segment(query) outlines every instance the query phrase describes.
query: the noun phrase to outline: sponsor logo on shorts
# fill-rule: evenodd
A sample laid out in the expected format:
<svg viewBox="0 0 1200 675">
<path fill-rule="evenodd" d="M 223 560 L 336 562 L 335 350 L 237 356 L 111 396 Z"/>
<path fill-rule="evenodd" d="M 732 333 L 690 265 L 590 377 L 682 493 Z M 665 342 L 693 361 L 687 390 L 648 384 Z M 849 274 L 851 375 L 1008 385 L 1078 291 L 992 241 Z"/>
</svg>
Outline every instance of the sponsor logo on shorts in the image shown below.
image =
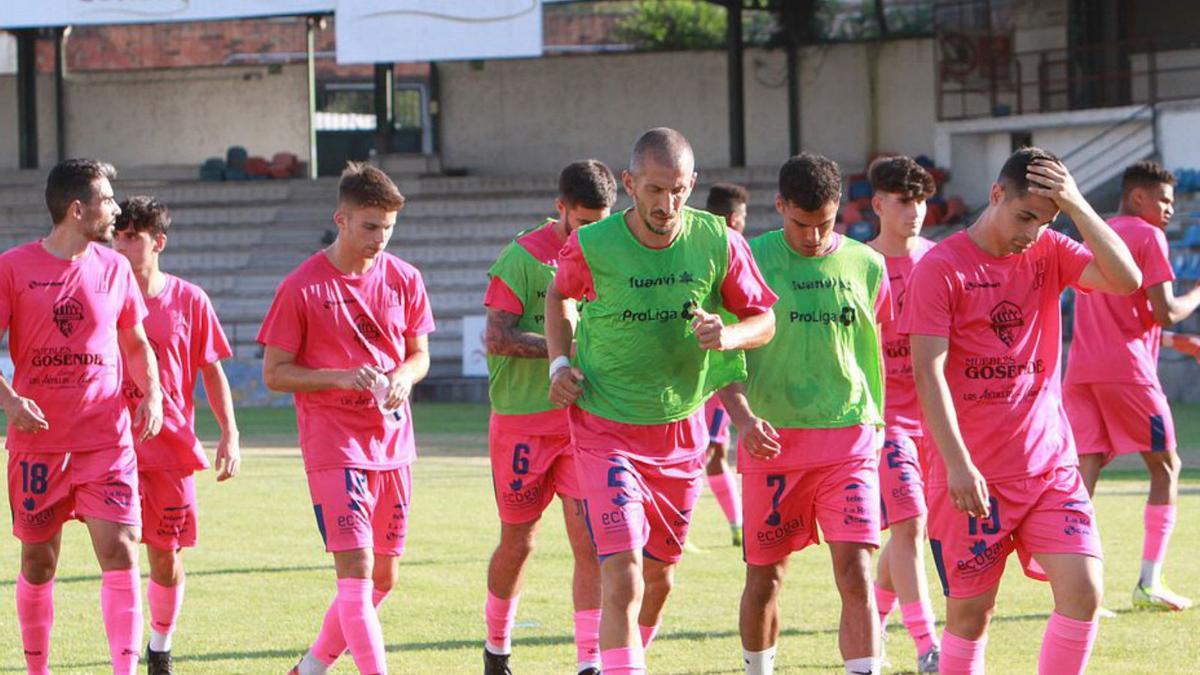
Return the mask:
<svg viewBox="0 0 1200 675">
<path fill-rule="evenodd" d="M 66 297 L 55 304 L 52 309 L 53 319 L 60 333 L 65 337 L 70 337 L 75 331 L 84 318 L 84 310 L 82 302 L 72 297 Z"/>
<path fill-rule="evenodd" d="M 766 521 L 769 527 L 760 529 L 755 534 L 758 544 L 765 547 L 781 544 L 797 534 L 801 534 L 803 530 L 803 518 L 799 517 L 788 518 L 785 522 L 777 512 L 771 514 Z"/>
<path fill-rule="evenodd" d="M 114 481 L 105 483 L 102 491 L 105 505 L 126 509 L 132 505 L 133 499 L 133 494 L 131 488 L 126 484 Z"/>
<path fill-rule="evenodd" d="M 516 507 L 534 505 L 540 504 L 543 497 L 543 487 L 541 483 L 536 483 L 528 487 L 523 489 L 523 482 L 519 477 L 509 484 L 510 490 L 501 492 L 503 505 Z"/>
<path fill-rule="evenodd" d="M 849 326 L 857 320 L 857 310 L 850 306 L 844 306 L 839 313 L 829 312 L 806 312 L 790 311 L 788 320 L 793 323 L 812 323 Z"/>
<path fill-rule="evenodd" d="M 1002 301 L 991 309 L 989 315 L 993 332 L 1006 346 L 1011 347 L 1019 336 L 1020 329 L 1025 325 L 1022 309 L 1017 305 L 1008 301 Z"/>
<path fill-rule="evenodd" d="M 1004 540 L 999 540 L 990 545 L 983 538 L 974 542 L 969 549 L 970 557 L 958 560 L 956 566 L 959 573 L 966 578 L 976 576 L 989 569 L 1004 559 Z"/>
<path fill-rule="evenodd" d="M 22 502 L 23 512 L 16 516 L 19 520 L 20 524 L 25 527 L 41 527 L 50 524 L 54 518 L 55 510 L 52 505 L 40 511 L 36 511 L 36 505 L 35 500 L 31 497 L 27 497 Z"/>
<path fill-rule="evenodd" d="M 1087 513 L 1075 512 L 1064 515 L 1064 520 L 1065 524 L 1063 530 L 1064 534 L 1068 536 L 1090 536 L 1092 533 L 1092 519 Z"/>
</svg>

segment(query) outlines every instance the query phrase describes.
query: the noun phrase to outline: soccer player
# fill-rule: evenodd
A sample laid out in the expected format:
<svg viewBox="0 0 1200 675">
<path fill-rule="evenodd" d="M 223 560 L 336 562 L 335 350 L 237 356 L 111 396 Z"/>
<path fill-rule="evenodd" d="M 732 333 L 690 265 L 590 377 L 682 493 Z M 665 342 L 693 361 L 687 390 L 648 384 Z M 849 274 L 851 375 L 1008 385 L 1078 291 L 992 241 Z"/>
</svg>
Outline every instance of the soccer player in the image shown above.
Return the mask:
<svg viewBox="0 0 1200 675">
<path fill-rule="evenodd" d="M 216 454 L 219 482 L 237 475 L 240 467 L 239 437 L 230 389 L 219 361 L 232 355 L 210 300 L 201 288 L 160 270 L 158 257 L 166 247 L 171 220 L 167 206 L 157 199 L 137 195 L 121 202 L 112 246 L 130 262 L 148 312 L 143 326 L 155 354 L 164 398 L 164 427 L 156 437 L 136 445 L 143 528 L 142 540 L 146 545 L 151 570 L 147 593 L 152 628 L 147 654 L 149 675 L 169 675 L 172 671 L 171 646 L 173 631 L 182 606 L 185 585 L 182 549 L 196 546 L 198 513 L 193 472 L 210 467 L 194 429 L 194 393 L 197 374 L 201 375 L 211 407 L 222 431 Z M 130 408 L 135 408 L 144 395 L 131 378 L 127 378 L 123 391 Z"/>
<path fill-rule="evenodd" d="M 886 381 L 884 449 L 879 463 L 882 527 L 891 533 L 880 553 L 874 592 L 882 630 L 886 628 L 887 618 L 899 602 L 904 624 L 915 643 L 918 656 L 917 673 L 937 673 L 939 648 L 928 591 L 923 554 L 927 511 L 924 494 L 924 431 L 911 368 L 908 337 L 898 333 L 896 320 L 881 324 Z M 873 190 L 872 205 L 880 220 L 880 234 L 868 244 L 884 256 L 897 316 L 905 300 L 905 287 L 915 265 L 935 244 L 920 235 L 926 212 L 926 200 L 936 192 L 934 178 L 910 157 L 899 156 L 876 159 L 867 171 Z"/>
<path fill-rule="evenodd" d="M 490 281 L 484 302 L 487 309 L 486 343 L 488 352 L 489 392 L 492 408 L 489 443 L 495 497 L 501 521 L 501 537 L 490 561 L 485 616 L 488 631 L 484 654 L 486 674 L 507 674 L 511 643 L 510 636 L 517 609 L 524 567 L 533 549 L 538 521 L 557 493 L 561 499 L 567 534 L 574 557 L 573 598 L 578 673 L 599 674 L 600 584 L 598 562 L 588 533 L 575 467 L 566 411 L 550 403 L 544 331 L 546 289 L 553 279 L 557 257 L 568 236 L 578 228 L 607 217 L 616 198 L 616 183 L 610 168 L 595 159 L 571 163 L 560 172 L 556 209 L 559 217 L 521 234 L 504 249 L 489 271 Z"/>
<path fill-rule="evenodd" d="M 736 476 L 725 463 L 730 437 L 730 427 L 729 416 L 718 396 L 714 395 L 707 402 L 705 408 L 706 420 L 710 438 L 705 472 L 709 487 L 723 512 L 731 528 L 733 546 L 741 547 L 742 543 L 742 522 L 741 501 Z M 731 183 L 717 183 L 711 187 L 707 197 L 705 210 L 724 218 L 727 226 L 740 234 L 745 230 L 748 193 L 744 187 Z M 726 312 L 720 312 L 723 323 L 733 323 L 737 318 Z"/>
<path fill-rule="evenodd" d="M 264 345 L 264 380 L 269 389 L 294 393 L 302 454 L 318 528 L 328 552 L 333 554 L 338 589 L 314 644 L 291 672 L 307 675 L 324 673 L 348 646 L 359 672 L 366 674 L 386 673 L 383 635 L 376 609 L 392 589 L 404 547 L 411 490 L 411 466 L 415 453 L 409 396 L 429 368 L 428 335 L 435 327 L 420 272 L 385 250 L 405 199 L 387 175 L 372 165 L 349 163 L 339 182 L 335 242 L 306 260 L 282 281 L 257 339 Z"/>
<path fill-rule="evenodd" d="M 46 237 L 0 254 L 0 333 L 7 328 L 14 369 L 12 384 L 0 376 L 0 404 L 7 415 L 8 489 L 14 536 L 21 541 L 20 571 L 16 583 L 16 610 L 28 674 L 49 674 L 50 637 L 54 616 L 53 590 L 64 522 L 74 517 L 85 521 L 101 572 L 101 608 L 114 674 L 127 675 L 138 669 L 142 627 L 137 546 L 142 523 L 134 435 L 143 443 L 157 434 L 162 424 L 162 398 L 156 361 L 141 324 L 147 312 L 128 261 L 101 243 L 110 241 L 119 211 L 110 182 L 117 174 L 110 164 L 86 159 L 71 159 L 58 164 L 49 173 L 44 197 L 54 225 Z M 145 393 L 131 420 L 121 393 L 123 364 L 137 387 Z"/>
<path fill-rule="evenodd" d="M 1083 672 L 1095 638 L 1102 587 L 1101 547 L 1092 505 L 1080 475 L 1070 427 L 1062 407 L 1059 371 L 1061 322 L 1058 297 L 1066 286 L 1125 295 L 1139 287 L 1141 276 L 1126 247 L 1083 198 L 1066 167 L 1051 154 L 1036 148 L 1023 148 L 1007 159 L 990 191 L 988 207 L 968 229 L 950 236 L 926 254 L 909 279 L 907 295 L 920 301 L 906 303 L 898 332 L 910 335 L 913 369 L 925 422 L 936 444 L 927 483 L 930 546 L 948 604 L 940 658 L 941 673 L 982 673 L 988 626 L 1007 557 L 1016 550 L 1028 575 L 1050 581 L 1055 606 L 1044 635 L 1038 670 L 1058 675 Z M 1047 227 L 1063 211 L 1082 233 L 1086 247 Z"/>
<path fill-rule="evenodd" d="M 1157 363 L 1163 328 L 1184 320 L 1200 306 L 1200 285 L 1176 298 L 1173 288 L 1174 277 L 1164 230 L 1173 213 L 1175 176 L 1152 161 L 1141 161 L 1124 171 L 1119 215 L 1107 222 L 1129 249 L 1143 276 L 1142 288 L 1127 297 L 1102 293 L 1082 294 L 1076 299 L 1073 340 L 1068 356 L 1064 388 L 1064 402 L 1075 436 L 1084 483 L 1092 496 L 1102 467 L 1118 455 L 1140 453 L 1150 474 L 1149 498 L 1144 510 L 1144 541 L 1140 576 L 1133 592 L 1133 607 L 1179 611 L 1191 607 L 1192 601 L 1171 591 L 1162 579 L 1163 560 L 1175 521 L 1180 468 L 1172 413 L 1158 378 Z"/>
<path fill-rule="evenodd" d="M 546 334 L 550 365 L 550 401 L 568 410 L 585 515 L 599 555 L 602 586 L 601 657 L 604 674 L 645 673 L 645 648 L 652 641 L 682 553 L 692 510 L 700 488 L 708 439 L 704 422 L 704 402 L 716 389 L 744 376 L 744 360 L 733 350 L 757 347 L 770 339 L 775 327 L 769 308 L 776 298 L 761 278 L 743 239 L 715 216 L 685 206 L 696 180 L 694 156 L 689 142 L 675 130 L 658 128 L 645 132 L 636 143 L 622 182 L 635 206 L 572 233 L 559 257 L 557 273 L 546 294 Z M 587 299 L 580 312 L 573 356 L 570 311 L 579 299 Z M 722 306 L 741 319 L 727 327 L 714 312 Z"/>
<path fill-rule="evenodd" d="M 749 245 L 767 283 L 781 296 L 774 308 L 778 330 L 770 344 L 746 354 L 748 381 L 731 385 L 720 393 L 739 431 L 738 469 L 742 474 L 746 526 L 745 551 L 746 575 L 739 620 L 745 670 L 748 675 L 772 674 L 780 626 L 778 599 L 790 554 L 820 542 L 821 533 L 829 543 L 835 580 L 842 602 L 838 641 L 847 673 L 879 674 L 878 628 L 870 577 L 871 552 L 879 545 L 880 513 L 878 454 L 882 438 L 884 382 L 878 323 L 891 319 L 892 303 L 883 257 L 863 244 L 833 232 L 841 196 L 841 175 L 836 163 L 822 156 L 806 153 L 790 158 L 780 169 L 776 208 L 783 220 L 782 228 L 753 239 Z"/>
</svg>

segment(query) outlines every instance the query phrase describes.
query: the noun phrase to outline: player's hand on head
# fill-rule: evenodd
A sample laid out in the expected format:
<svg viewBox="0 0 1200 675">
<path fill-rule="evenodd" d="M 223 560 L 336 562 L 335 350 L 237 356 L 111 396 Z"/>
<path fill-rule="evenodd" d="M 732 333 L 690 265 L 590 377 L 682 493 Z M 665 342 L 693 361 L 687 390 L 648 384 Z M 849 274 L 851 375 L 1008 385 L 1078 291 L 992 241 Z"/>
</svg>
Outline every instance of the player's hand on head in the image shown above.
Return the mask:
<svg viewBox="0 0 1200 675">
<path fill-rule="evenodd" d="M 773 459 L 779 455 L 781 451 L 780 436 L 770 423 L 760 418 L 755 417 L 752 422 L 743 429 L 739 429 L 741 443 L 750 455 L 758 459 L 767 460 Z"/>
<path fill-rule="evenodd" d="M 976 518 L 987 518 L 990 514 L 989 494 L 986 481 L 982 475 L 974 465 L 969 462 L 959 466 L 947 466 L 947 485 L 954 508 Z"/>
<path fill-rule="evenodd" d="M 698 307 L 693 310 L 694 317 L 691 326 L 694 334 L 702 349 L 721 351 L 729 348 L 723 339 L 725 326 L 720 316 L 706 311 Z"/>
<path fill-rule="evenodd" d="M 561 367 L 554 374 L 551 380 L 549 392 L 549 399 L 556 407 L 565 408 L 573 405 L 583 392 L 582 386 L 584 377 L 582 371 L 574 367 Z"/>
<path fill-rule="evenodd" d="M 1076 204 L 1082 202 L 1083 198 L 1073 177 L 1064 165 L 1060 162 L 1047 159 L 1035 159 L 1029 164 L 1026 176 L 1029 182 L 1029 192 L 1034 194 L 1052 199 L 1061 208 L 1068 204 Z"/>
<path fill-rule="evenodd" d="M 155 385 L 141 400 L 135 412 L 134 421 L 134 429 L 138 431 L 138 442 L 145 442 L 158 435 L 161 430 L 163 422 L 163 400 L 161 390 Z"/>
<path fill-rule="evenodd" d="M 35 433 L 50 429 L 44 414 L 34 401 L 28 398 L 17 396 L 10 407 L 5 408 L 5 413 L 16 429 L 25 433 Z"/>
<path fill-rule="evenodd" d="M 241 462 L 240 445 L 238 438 L 229 438 L 223 437 L 218 445 L 215 461 L 217 473 L 216 481 L 222 482 L 239 474 Z"/>
</svg>

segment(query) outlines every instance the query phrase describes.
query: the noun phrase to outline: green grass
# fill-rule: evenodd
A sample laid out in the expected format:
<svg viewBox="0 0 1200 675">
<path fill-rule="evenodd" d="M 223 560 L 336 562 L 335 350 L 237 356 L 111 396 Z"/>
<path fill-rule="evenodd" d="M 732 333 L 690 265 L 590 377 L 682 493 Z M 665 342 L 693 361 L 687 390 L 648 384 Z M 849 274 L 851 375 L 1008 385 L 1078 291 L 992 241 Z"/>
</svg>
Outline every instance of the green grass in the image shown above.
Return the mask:
<svg viewBox="0 0 1200 675">
<path fill-rule="evenodd" d="M 299 456 L 286 451 L 254 449 L 256 445 L 289 446 L 295 434 L 294 414 L 287 408 L 238 411 L 246 455 L 242 477 L 219 486 L 208 473 L 197 479 L 201 511 L 201 546 L 187 553 L 188 594 L 174 648 L 179 673 L 285 673 L 312 640 L 333 590 L 331 567 L 315 529 Z M 392 673 L 464 673 L 479 672 L 486 565 L 498 528 L 485 455 L 487 411 L 482 406 L 422 404 L 414 411 L 422 457 L 414 469 L 414 499 L 408 547 L 397 589 L 381 610 Z M 1101 485 L 1097 505 L 1107 559 L 1107 605 L 1120 616 L 1104 623 L 1090 669 L 1092 673 L 1189 672 L 1194 668 L 1193 639 L 1200 629 L 1200 612 L 1168 615 L 1129 612 L 1129 595 L 1140 557 L 1142 507 L 1147 484 L 1132 464 Z M 728 531 L 713 498 L 706 491 L 698 505 L 692 538 L 705 551 L 684 557 L 662 630 L 648 656 L 654 673 L 741 673 L 736 616 L 743 572 L 740 551 L 728 545 Z M 574 663 L 569 592 L 570 556 L 559 517 L 547 517 L 526 583 L 515 633 L 514 667 L 524 673 L 569 673 Z M 836 644 L 837 599 L 824 546 L 794 555 L 783 599 L 783 635 L 779 646 L 778 673 L 842 672 Z M 52 661 L 56 673 L 107 673 L 107 649 L 98 610 L 98 572 L 81 525 L 67 526 L 56 594 L 57 613 Z M 990 673 L 1032 672 L 1051 601 L 1049 586 L 1027 580 L 1011 564 L 1001 592 L 988 653 Z M 1175 590 L 1200 597 L 1200 569 L 1189 556 L 1200 544 L 1200 474 L 1187 475 L 1179 504 L 1183 515 L 1166 565 Z M 0 580 L 0 673 L 23 672 L 9 571 Z M 1175 407 L 1188 465 L 1200 466 L 1200 406 Z M 898 670 L 911 669 L 916 655 L 902 627 L 893 625 L 887 653 Z M 11 539 L 0 545 L 0 570 L 16 570 L 19 546 Z M 215 438 L 216 427 L 205 413 L 198 424 L 206 441 Z M 337 672 L 354 672 L 347 658 Z M 935 594 L 935 608 L 941 617 L 943 605 Z"/>
</svg>

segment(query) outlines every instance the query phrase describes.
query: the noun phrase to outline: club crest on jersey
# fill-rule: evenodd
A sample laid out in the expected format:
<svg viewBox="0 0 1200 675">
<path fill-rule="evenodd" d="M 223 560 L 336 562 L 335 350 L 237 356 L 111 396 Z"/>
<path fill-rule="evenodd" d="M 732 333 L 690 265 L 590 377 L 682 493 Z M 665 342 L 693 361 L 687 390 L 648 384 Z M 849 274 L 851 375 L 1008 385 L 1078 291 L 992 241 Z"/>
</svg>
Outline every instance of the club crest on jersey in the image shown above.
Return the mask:
<svg viewBox="0 0 1200 675">
<path fill-rule="evenodd" d="M 55 304 L 52 310 L 54 321 L 60 333 L 65 337 L 70 337 L 75 331 L 78 325 L 84 319 L 83 304 L 73 297 L 67 297 Z"/>
<path fill-rule="evenodd" d="M 994 306 L 989 315 L 993 332 L 1006 346 L 1011 347 L 1018 337 L 1018 329 L 1024 326 L 1023 314 L 1020 307 L 1009 301 L 1004 301 Z"/>
<path fill-rule="evenodd" d="M 361 334 L 365 338 L 372 341 L 380 339 L 380 334 L 374 322 L 365 314 L 358 314 L 354 320 L 356 328 Z"/>
</svg>

